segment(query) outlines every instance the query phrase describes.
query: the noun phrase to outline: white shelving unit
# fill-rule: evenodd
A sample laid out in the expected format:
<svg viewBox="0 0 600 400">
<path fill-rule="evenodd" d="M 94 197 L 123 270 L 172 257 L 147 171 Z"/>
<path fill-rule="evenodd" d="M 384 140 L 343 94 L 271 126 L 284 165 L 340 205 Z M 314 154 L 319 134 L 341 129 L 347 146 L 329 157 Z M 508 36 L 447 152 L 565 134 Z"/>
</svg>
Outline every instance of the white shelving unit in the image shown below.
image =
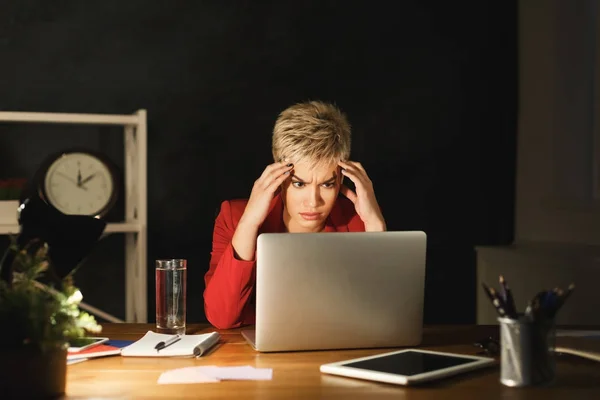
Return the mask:
<svg viewBox="0 0 600 400">
<path fill-rule="evenodd" d="M 125 234 L 125 260 L 126 302 L 125 306 L 127 322 L 147 322 L 147 117 L 146 110 L 141 109 L 130 115 L 49 113 L 35 112 L 0 112 L 0 121 L 6 122 L 25 123 L 112 125 L 122 126 L 124 135 L 125 221 L 117 223 L 108 223 L 104 234 L 121 233 Z M 99 316 L 113 322 L 125 322 L 117 318 L 82 302 L 82 307 Z M 8 225 L 0 225 L 0 234 L 18 234 L 20 228 L 18 224 Z"/>
</svg>

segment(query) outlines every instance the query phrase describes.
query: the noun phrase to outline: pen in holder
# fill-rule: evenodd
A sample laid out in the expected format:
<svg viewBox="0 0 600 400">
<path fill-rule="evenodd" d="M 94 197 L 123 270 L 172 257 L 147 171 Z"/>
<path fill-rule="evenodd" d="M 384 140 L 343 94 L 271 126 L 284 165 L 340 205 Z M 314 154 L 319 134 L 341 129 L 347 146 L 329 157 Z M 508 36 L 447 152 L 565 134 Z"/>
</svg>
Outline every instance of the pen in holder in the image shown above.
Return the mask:
<svg viewBox="0 0 600 400">
<path fill-rule="evenodd" d="M 525 313 L 518 313 L 510 290 L 502 275 L 500 279 L 501 288 L 499 292 L 483 283 L 484 290 L 494 306 L 499 316 L 500 334 L 500 380 L 502 384 L 512 387 L 521 387 L 547 384 L 553 381 L 555 376 L 555 361 L 554 357 L 555 335 L 555 315 L 575 288 L 572 283 L 566 291 L 558 288 L 539 292 L 530 302 Z"/>
</svg>

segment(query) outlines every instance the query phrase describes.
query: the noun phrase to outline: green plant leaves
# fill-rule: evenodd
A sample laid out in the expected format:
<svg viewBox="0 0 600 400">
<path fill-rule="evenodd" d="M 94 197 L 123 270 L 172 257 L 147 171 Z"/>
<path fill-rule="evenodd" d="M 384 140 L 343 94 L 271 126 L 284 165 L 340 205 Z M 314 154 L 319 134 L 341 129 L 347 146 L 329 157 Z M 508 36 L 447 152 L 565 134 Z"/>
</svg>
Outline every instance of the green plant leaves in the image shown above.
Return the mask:
<svg viewBox="0 0 600 400">
<path fill-rule="evenodd" d="M 15 239 L 11 238 L 11 244 L 8 251 L 15 253 L 12 265 L 12 282 L 0 281 L 0 324 L 3 328 L 0 332 L 0 348 L 14 349 L 22 346 L 32 347 L 45 351 L 66 346 L 70 339 L 84 336 L 88 333 L 99 333 L 101 329 L 94 317 L 80 310 L 79 305 L 82 300 L 82 294 L 74 285 L 73 275 L 69 274 L 61 282 L 57 289 L 39 281 L 51 268 L 48 256 L 48 244 L 33 241 L 22 248 L 17 247 Z"/>
</svg>

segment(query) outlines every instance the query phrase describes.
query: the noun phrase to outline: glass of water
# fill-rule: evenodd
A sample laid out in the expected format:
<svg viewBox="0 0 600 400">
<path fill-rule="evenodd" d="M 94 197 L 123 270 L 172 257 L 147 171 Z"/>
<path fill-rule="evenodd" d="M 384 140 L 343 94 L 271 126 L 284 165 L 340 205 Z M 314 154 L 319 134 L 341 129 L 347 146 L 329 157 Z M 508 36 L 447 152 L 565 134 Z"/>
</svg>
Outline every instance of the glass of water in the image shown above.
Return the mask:
<svg viewBox="0 0 600 400">
<path fill-rule="evenodd" d="M 156 260 L 156 270 L 155 274 L 156 286 L 156 321 L 157 333 L 174 334 L 185 334 L 186 322 L 186 289 L 187 267 L 187 260 L 183 259 L 164 259 L 160 260 Z"/>
</svg>

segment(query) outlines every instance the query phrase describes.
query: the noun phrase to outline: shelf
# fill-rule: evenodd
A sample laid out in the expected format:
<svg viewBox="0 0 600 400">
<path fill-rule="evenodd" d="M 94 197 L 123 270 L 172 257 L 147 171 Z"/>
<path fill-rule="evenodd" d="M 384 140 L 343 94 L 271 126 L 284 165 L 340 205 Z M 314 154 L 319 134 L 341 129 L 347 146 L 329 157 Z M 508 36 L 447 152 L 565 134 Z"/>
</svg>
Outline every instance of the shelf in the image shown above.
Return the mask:
<svg viewBox="0 0 600 400">
<path fill-rule="evenodd" d="M 0 122 L 73 124 L 118 125 L 122 126 L 124 151 L 124 186 L 125 214 L 123 218 L 126 222 L 108 223 L 102 236 L 117 233 L 125 233 L 125 313 L 127 322 L 147 322 L 147 314 L 147 173 L 147 110 L 141 109 L 132 114 L 96 114 L 0 111 Z M 0 224 L 0 235 L 12 234 L 17 235 L 20 231 L 20 227 L 17 223 L 9 224 Z M 0 212 L 3 221 L 8 222 L 17 221 L 5 217 L 7 213 L 14 216 L 14 210 Z"/>
<path fill-rule="evenodd" d="M 124 222 L 122 223 L 108 223 L 105 229 L 104 233 L 118 233 L 139 232 L 141 229 L 141 225 L 136 222 Z M 18 224 L 0 224 L 0 234 L 15 234 L 19 233 L 20 228 Z"/>
<path fill-rule="evenodd" d="M 139 123 L 139 119 L 137 115 L 114 115 L 92 114 L 49 113 L 35 112 L 0 112 L 0 121 L 20 122 L 43 123 L 85 124 L 106 125 L 135 125 Z"/>
<path fill-rule="evenodd" d="M 139 232 L 141 229 L 141 224 L 136 222 L 125 222 L 121 223 L 108 223 L 105 229 L 104 233 L 116 233 L 121 232 L 125 233 L 130 232 Z"/>
</svg>

